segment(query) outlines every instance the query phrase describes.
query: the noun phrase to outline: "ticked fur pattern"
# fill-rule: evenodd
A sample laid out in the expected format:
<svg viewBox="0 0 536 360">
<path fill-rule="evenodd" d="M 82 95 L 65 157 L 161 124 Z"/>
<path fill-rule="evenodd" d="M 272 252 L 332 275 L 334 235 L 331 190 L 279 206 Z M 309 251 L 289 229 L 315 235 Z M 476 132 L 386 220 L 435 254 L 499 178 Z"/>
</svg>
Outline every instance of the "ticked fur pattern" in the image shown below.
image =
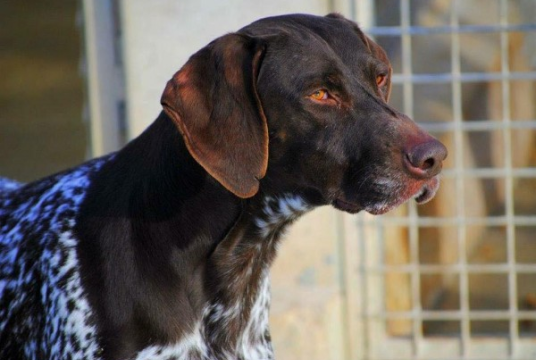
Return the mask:
<svg viewBox="0 0 536 360">
<path fill-rule="evenodd" d="M 96 340 L 96 331 L 92 317 L 92 312 L 81 285 L 78 260 L 76 250 L 77 240 L 73 232 L 74 220 L 81 201 L 89 184 L 92 175 L 106 160 L 96 160 L 70 171 L 25 186 L 3 180 L 0 193 L 0 359 L 62 359 L 99 359 L 100 349 Z M 16 341 L 24 342 L 23 346 L 16 345 Z M 12 349 L 22 349 L 20 353 Z"/>
</svg>

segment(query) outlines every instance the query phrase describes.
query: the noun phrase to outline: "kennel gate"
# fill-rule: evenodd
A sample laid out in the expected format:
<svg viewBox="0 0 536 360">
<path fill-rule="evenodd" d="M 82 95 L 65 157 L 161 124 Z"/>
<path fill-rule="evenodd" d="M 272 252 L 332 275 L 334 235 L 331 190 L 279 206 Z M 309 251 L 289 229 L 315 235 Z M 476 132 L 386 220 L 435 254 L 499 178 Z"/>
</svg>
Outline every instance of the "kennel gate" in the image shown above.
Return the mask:
<svg viewBox="0 0 536 360">
<path fill-rule="evenodd" d="M 431 359 L 536 359 L 536 260 L 536 197 L 535 139 L 536 21 L 535 5 L 527 1 L 492 0 L 356 1 L 348 3 L 348 13 L 389 53 L 394 66 L 392 104 L 417 121 L 424 128 L 446 143 L 450 154 L 442 176 L 442 188 L 433 203 L 418 209 L 412 202 L 390 216 L 376 217 L 361 214 L 357 218 L 340 215 L 344 242 L 342 253 L 346 254 L 343 274 L 347 303 L 350 358 L 374 360 Z M 471 106 L 485 105 L 486 110 L 471 114 Z"/>
</svg>

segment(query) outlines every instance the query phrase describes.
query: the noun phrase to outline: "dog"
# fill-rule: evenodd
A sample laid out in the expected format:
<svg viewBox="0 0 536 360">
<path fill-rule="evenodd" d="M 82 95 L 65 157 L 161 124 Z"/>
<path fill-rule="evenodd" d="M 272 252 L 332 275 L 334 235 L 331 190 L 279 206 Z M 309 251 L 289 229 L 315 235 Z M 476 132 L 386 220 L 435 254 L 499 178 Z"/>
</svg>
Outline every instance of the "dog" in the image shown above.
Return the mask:
<svg viewBox="0 0 536 360">
<path fill-rule="evenodd" d="M 413 198 L 420 204 L 432 199 L 439 185 L 438 177 L 448 150 L 408 118 L 388 105 L 392 71 L 385 52 L 352 22 L 335 13 L 323 17 L 296 14 L 261 19 L 234 33 L 218 38 L 192 56 L 167 84 L 161 99 L 163 110 L 152 125 L 118 152 L 87 162 L 77 167 L 26 185 L 4 180 L 0 186 L 0 359 L 64 359 L 143 360 L 273 359 L 268 323 L 269 295 L 269 270 L 283 231 L 301 215 L 319 206 L 331 205 L 344 212 L 382 214 Z"/>
</svg>

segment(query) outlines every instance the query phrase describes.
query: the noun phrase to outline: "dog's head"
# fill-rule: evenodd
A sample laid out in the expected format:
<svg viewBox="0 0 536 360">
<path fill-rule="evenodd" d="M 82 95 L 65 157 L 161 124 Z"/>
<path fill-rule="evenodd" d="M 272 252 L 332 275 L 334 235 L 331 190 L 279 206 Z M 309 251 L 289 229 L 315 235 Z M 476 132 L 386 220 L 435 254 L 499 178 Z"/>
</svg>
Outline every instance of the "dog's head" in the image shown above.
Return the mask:
<svg viewBox="0 0 536 360">
<path fill-rule="evenodd" d="M 365 210 L 376 214 L 386 212 L 413 197 L 420 203 L 431 199 L 439 186 L 438 175 L 447 152 L 444 146 L 420 128 L 410 119 L 387 105 L 391 81 L 391 68 L 385 52 L 361 31 L 356 24 L 338 15 L 320 17 L 305 15 L 289 15 L 259 20 L 235 33 L 217 39 L 191 57 L 184 67 L 169 81 L 162 97 L 164 109 L 177 125 L 191 154 L 203 168 L 231 192 L 242 198 L 254 196 L 262 186 L 265 192 L 298 192 L 314 204 L 331 204 L 350 213 Z"/>
</svg>

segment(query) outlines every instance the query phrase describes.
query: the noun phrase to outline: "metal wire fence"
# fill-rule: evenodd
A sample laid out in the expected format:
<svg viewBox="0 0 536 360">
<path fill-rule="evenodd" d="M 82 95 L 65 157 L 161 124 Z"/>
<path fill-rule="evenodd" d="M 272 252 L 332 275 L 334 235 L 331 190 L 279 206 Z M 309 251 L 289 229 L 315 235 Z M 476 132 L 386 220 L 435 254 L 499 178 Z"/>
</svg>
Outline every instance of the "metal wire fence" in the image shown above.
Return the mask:
<svg viewBox="0 0 536 360">
<path fill-rule="evenodd" d="M 536 36 L 536 16 L 536 4 L 528 1 L 490 0 L 464 0 L 396 1 L 378 0 L 370 4 L 375 11 L 375 20 L 365 25 L 365 31 L 387 49 L 393 59 L 393 103 L 448 145 L 450 156 L 443 175 L 443 188 L 435 201 L 421 209 L 410 203 L 390 217 L 377 218 L 361 215 L 358 219 L 360 250 L 359 271 L 362 291 L 358 310 L 363 339 L 354 358 L 372 359 L 536 359 L 536 175 L 536 88 L 536 49 L 531 47 Z M 381 8 L 388 5 L 396 8 L 386 14 Z"/>
</svg>

